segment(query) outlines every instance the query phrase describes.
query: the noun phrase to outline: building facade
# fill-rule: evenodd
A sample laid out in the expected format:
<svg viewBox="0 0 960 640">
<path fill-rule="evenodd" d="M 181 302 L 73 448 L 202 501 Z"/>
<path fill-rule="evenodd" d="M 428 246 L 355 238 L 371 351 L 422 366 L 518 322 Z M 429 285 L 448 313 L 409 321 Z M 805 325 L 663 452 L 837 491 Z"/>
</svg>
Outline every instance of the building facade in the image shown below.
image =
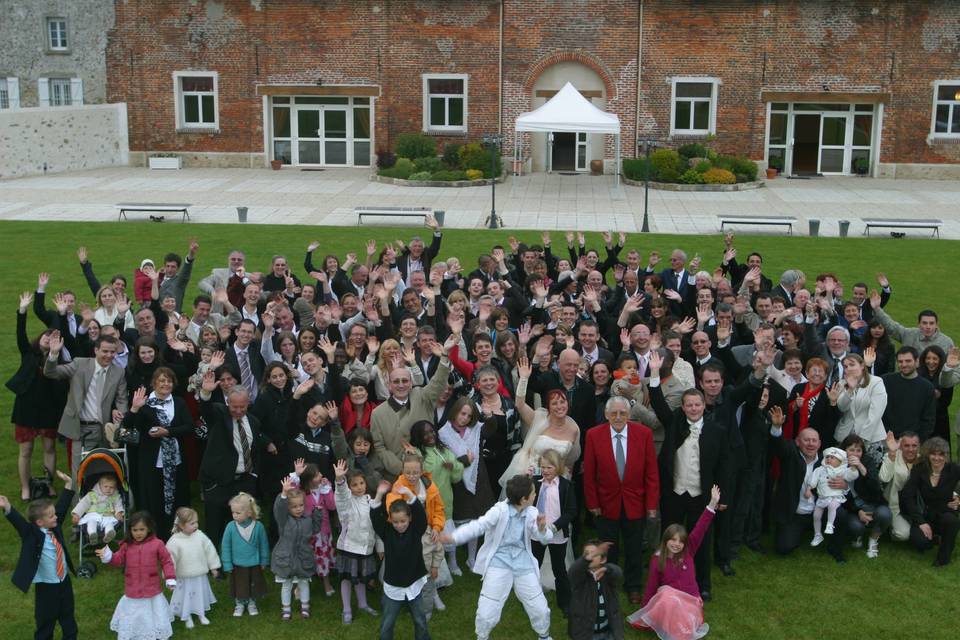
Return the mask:
<svg viewBox="0 0 960 640">
<path fill-rule="evenodd" d="M 603 159 L 612 170 L 614 137 L 585 134 L 513 134 L 516 116 L 540 106 L 568 81 L 599 107 L 621 118 L 621 155 L 633 157 L 644 139 L 665 147 L 706 140 L 720 151 L 782 165 L 789 174 L 849 174 L 866 165 L 874 176 L 960 177 L 960 5 L 952 0 L 606 0 L 602 2 L 581 0 L 117 0 L 106 52 L 108 100 L 128 103 L 131 159 L 142 164 L 152 152 L 180 152 L 188 165 L 263 166 L 273 159 L 297 166 L 371 166 L 378 151 L 390 149 L 401 132 L 426 132 L 442 143 L 477 141 L 489 133 L 502 133 L 505 157 L 519 144 L 529 169 L 587 170 L 590 160 Z"/>
<path fill-rule="evenodd" d="M 0 110 L 31 107 L 64 106 L 105 103 L 106 98 L 106 57 L 107 33 L 114 23 L 114 4 L 112 0 L 0 0 L 0 40 L 3 44 L 0 59 Z"/>
</svg>

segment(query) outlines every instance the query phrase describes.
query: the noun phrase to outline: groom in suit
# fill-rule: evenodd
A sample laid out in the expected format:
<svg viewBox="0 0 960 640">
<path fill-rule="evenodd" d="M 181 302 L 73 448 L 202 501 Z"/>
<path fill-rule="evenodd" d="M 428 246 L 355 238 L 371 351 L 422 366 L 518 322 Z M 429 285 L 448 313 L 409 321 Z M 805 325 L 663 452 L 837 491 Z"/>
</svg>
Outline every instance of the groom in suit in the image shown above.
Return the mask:
<svg viewBox="0 0 960 640">
<path fill-rule="evenodd" d="M 642 551 L 646 519 L 655 522 L 660 497 L 659 474 L 652 432 L 648 427 L 639 423 L 627 421 L 631 407 L 626 398 L 615 396 L 606 401 L 605 414 L 608 422 L 587 430 L 583 467 L 584 495 L 587 509 L 594 515 L 598 538 L 613 543 L 608 553 L 609 562 L 616 563 L 621 535 L 625 554 L 624 586 L 632 603 L 637 604 L 642 601 Z"/>
<path fill-rule="evenodd" d="M 70 380 L 68 399 L 59 424 L 58 433 L 70 441 L 68 452 L 71 457 L 71 467 L 74 478 L 80 462 L 81 451 L 106 445 L 104 424 L 110 422 L 119 423 L 128 407 L 128 397 L 124 369 L 111 365 L 120 346 L 118 338 L 102 335 L 94 344 L 94 358 L 76 358 L 67 364 L 57 364 L 59 353 L 63 346 L 63 337 L 56 331 L 50 338 L 50 352 L 44 364 L 44 375 L 49 378 Z"/>
</svg>

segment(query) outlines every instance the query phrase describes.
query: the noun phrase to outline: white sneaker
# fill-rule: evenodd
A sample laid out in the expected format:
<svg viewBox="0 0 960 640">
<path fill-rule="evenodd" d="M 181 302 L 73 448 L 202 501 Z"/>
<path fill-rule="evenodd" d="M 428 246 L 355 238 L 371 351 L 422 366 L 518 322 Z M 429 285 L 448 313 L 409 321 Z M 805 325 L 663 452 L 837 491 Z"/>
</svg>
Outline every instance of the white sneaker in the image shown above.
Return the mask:
<svg viewBox="0 0 960 640">
<path fill-rule="evenodd" d="M 863 544 L 862 540 L 862 536 L 858 536 L 853 540 L 852 545 L 853 548 L 858 549 L 862 548 Z"/>
<path fill-rule="evenodd" d="M 461 570 L 458 566 L 454 566 L 449 568 L 452 576 L 459 577 L 463 575 Z"/>
<path fill-rule="evenodd" d="M 106 530 L 103 536 L 103 543 L 107 544 L 111 542 L 115 538 L 116 534 L 116 528 L 111 527 Z"/>
<path fill-rule="evenodd" d="M 241 603 L 237 603 L 235 606 L 233 614 L 234 617 L 240 617 L 243 615 L 244 609 L 244 605 Z"/>
<path fill-rule="evenodd" d="M 202 626 L 203 625 L 209 625 L 210 623 L 209 619 L 202 615 L 201 614 L 198 618 Z"/>
<path fill-rule="evenodd" d="M 828 535 L 832 535 L 834 532 L 834 525 L 829 523 L 825 525 L 824 534 Z"/>
<path fill-rule="evenodd" d="M 247 604 L 247 610 L 250 616 L 256 616 L 260 613 L 255 603 L 252 601 Z"/>
<path fill-rule="evenodd" d="M 817 532 L 813 538 L 810 544 L 813 547 L 819 546 L 825 539 L 823 535 Z"/>
<path fill-rule="evenodd" d="M 434 608 L 440 611 L 444 611 L 446 608 L 443 602 L 438 594 L 434 594 Z"/>
<path fill-rule="evenodd" d="M 879 556 L 878 544 L 879 540 L 870 538 L 868 545 L 868 549 L 865 555 L 869 558 L 875 558 Z"/>
<path fill-rule="evenodd" d="M 194 623 L 192 619 L 192 617 L 188 617 L 185 621 L 185 627 L 188 629 L 193 629 L 194 627 Z"/>
</svg>

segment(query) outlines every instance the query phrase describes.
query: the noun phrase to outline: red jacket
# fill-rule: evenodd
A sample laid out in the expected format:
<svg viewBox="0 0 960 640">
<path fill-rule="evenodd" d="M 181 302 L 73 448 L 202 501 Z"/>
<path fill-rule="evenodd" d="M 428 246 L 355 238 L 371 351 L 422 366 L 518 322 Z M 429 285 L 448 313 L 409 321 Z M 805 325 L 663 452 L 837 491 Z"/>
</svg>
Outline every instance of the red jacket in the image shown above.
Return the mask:
<svg viewBox="0 0 960 640">
<path fill-rule="evenodd" d="M 137 268 L 134 273 L 134 285 L 133 290 L 135 300 L 140 303 L 149 304 L 152 299 L 152 280 L 143 272 Z"/>
<path fill-rule="evenodd" d="M 621 516 L 621 503 L 625 508 L 627 518 L 632 520 L 645 518 L 648 511 L 658 510 L 660 492 L 659 473 L 652 432 L 647 426 L 634 422 L 628 422 L 625 429 L 627 433 L 626 452 L 626 465 L 622 482 L 618 475 L 609 423 L 604 423 L 589 429 L 586 434 L 583 464 L 585 502 L 588 509 L 600 508 L 604 518 L 616 520 Z"/>
<path fill-rule="evenodd" d="M 357 426 L 357 415 L 348 393 L 341 403 L 339 409 L 339 420 L 346 436 Z M 360 417 L 360 426 L 370 431 L 370 423 L 372 411 L 380 404 L 372 399 L 368 399 L 364 406 L 363 414 Z"/>
<path fill-rule="evenodd" d="M 164 543 L 151 534 L 142 542 L 122 542 L 119 550 L 113 553 L 110 564 L 124 567 L 125 595 L 131 598 L 150 598 L 162 592 L 164 580 L 175 579 L 174 564 Z"/>
</svg>

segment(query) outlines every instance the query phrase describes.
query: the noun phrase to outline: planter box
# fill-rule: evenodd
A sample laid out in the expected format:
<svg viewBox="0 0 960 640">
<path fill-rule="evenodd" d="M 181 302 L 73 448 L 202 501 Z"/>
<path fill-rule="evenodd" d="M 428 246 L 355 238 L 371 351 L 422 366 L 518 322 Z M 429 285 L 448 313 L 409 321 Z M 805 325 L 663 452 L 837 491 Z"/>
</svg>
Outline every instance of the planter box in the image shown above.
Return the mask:
<svg viewBox="0 0 960 640">
<path fill-rule="evenodd" d="M 182 158 L 178 157 L 150 157 L 148 160 L 148 165 L 150 169 L 160 169 L 179 170 L 182 166 Z"/>
</svg>

